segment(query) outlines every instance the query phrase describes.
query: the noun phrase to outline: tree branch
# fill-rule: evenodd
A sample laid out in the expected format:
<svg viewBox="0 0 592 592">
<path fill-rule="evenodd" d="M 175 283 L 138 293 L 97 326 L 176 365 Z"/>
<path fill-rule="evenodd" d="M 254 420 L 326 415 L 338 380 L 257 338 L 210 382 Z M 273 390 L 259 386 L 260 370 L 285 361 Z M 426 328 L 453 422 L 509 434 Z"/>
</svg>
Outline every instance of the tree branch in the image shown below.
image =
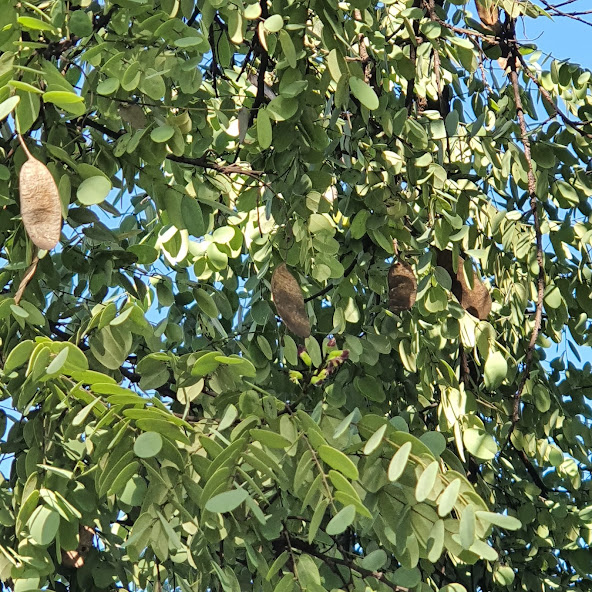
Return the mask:
<svg viewBox="0 0 592 592">
<path fill-rule="evenodd" d="M 238 164 L 233 164 L 223 165 L 208 160 L 202 157 L 196 158 L 167 154 L 165 158 L 171 161 L 189 165 L 219 172 L 226 175 L 238 174 L 257 179 L 264 175 L 263 171 L 259 171 L 248 169 Z M 79 123 L 90 127 L 114 139 L 121 137 L 125 132 L 118 130 L 112 130 L 101 124 L 91 119 L 85 119 Z"/>
<path fill-rule="evenodd" d="M 296 538 L 291 538 L 291 548 L 300 550 L 323 561 L 329 565 L 340 565 L 358 573 L 364 578 L 371 577 L 378 580 L 395 592 L 409 592 L 408 588 L 402 587 L 394 584 L 387 580 L 384 572 L 369 570 L 361 567 L 346 559 L 332 557 L 324 553 L 317 551 L 316 547 Z"/>
<path fill-rule="evenodd" d="M 519 419 L 521 397 L 532 370 L 533 358 L 536 342 L 541 328 L 543 308 L 543 299 L 545 287 L 545 278 L 544 261 L 541 226 L 536 193 L 536 180 L 534 174 L 531 153 L 531 148 L 524 115 L 524 110 L 520 95 L 517 70 L 517 60 L 519 53 L 514 42 L 511 47 L 510 71 L 509 76 L 513 89 L 517 115 L 524 152 L 528 167 L 527 175 L 528 179 L 528 192 L 530 200 L 530 207 L 533 217 L 535 236 L 536 256 L 538 267 L 537 290 L 537 297 L 534 321 L 534 325 L 527 348 L 524 364 L 524 369 L 521 381 L 514 397 L 513 413 L 511 419 L 512 423 L 508 435 L 508 442 L 510 440 L 512 433 Z"/>
</svg>

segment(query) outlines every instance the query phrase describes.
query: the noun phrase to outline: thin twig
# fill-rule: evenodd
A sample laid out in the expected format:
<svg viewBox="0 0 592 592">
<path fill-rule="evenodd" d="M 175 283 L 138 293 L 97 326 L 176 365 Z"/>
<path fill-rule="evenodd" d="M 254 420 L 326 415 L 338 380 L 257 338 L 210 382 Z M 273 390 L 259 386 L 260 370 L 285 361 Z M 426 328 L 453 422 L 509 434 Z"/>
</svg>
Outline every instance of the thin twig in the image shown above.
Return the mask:
<svg viewBox="0 0 592 592">
<path fill-rule="evenodd" d="M 543 87 L 541 82 L 537 79 L 525 61 L 522 55 L 516 50 L 516 57 L 520 62 L 526 75 L 537 87 L 541 95 L 550 106 L 553 111 L 555 116 L 557 116 L 568 126 L 572 128 L 585 137 L 592 138 L 592 134 L 583 132 L 580 128 L 585 123 L 575 121 L 571 119 L 557 107 L 548 91 Z"/>
</svg>

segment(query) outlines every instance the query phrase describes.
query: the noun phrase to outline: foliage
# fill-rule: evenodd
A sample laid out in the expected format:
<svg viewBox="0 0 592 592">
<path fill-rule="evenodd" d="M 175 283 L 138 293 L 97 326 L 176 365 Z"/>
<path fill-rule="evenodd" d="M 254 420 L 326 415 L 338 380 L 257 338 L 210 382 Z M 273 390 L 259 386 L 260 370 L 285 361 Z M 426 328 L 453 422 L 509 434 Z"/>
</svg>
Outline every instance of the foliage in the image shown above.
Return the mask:
<svg viewBox="0 0 592 592">
<path fill-rule="evenodd" d="M 14 590 L 103 590 L 120 588 L 286 592 L 300 590 L 589 590 L 592 576 L 590 482 L 590 365 L 574 362 L 591 340 L 592 222 L 590 218 L 592 135 L 591 73 L 573 64 L 559 62 L 516 40 L 516 26 L 547 14 L 531 2 L 482 1 L 483 22 L 465 0 L 350 0 L 240 0 L 231 4 L 222 0 L 5 0 L 0 11 L 0 209 L 0 317 L 3 453 L 14 461 L 0 488 L 0 579 Z M 57 249 L 37 252 L 21 220 L 19 173 L 26 158 L 18 132 L 35 158 L 47 164 L 59 191 L 64 224 Z M 293 324 L 282 323 L 271 300 L 271 275 L 281 264 L 290 304 Z"/>
</svg>

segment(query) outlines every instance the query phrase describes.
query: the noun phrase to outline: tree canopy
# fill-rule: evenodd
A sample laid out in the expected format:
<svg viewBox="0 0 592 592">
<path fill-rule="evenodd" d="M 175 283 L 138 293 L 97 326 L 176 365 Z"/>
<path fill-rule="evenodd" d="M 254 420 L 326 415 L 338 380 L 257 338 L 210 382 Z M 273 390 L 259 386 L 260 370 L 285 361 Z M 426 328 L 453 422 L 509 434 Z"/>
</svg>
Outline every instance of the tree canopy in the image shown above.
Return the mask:
<svg viewBox="0 0 592 592">
<path fill-rule="evenodd" d="M 592 542 L 590 364 L 580 359 L 592 340 L 592 167 L 592 72 L 545 54 L 526 39 L 532 19 L 574 18 L 587 33 L 586 13 L 569 12 L 569 2 L 466 0 L 4 0 L 0 12 L 0 369 L 3 478 L 0 484 L 0 581 L 13 590 L 97 591 L 123 589 L 238 592 L 592 590 Z"/>
</svg>

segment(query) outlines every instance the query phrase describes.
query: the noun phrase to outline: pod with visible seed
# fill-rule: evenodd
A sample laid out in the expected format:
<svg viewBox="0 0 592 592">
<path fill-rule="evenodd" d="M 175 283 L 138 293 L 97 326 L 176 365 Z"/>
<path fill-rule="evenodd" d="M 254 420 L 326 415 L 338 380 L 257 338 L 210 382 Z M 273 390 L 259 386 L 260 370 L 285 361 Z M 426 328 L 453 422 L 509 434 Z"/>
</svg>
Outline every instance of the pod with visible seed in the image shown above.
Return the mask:
<svg viewBox="0 0 592 592">
<path fill-rule="evenodd" d="M 31 240 L 39 249 L 50 250 L 54 248 L 59 241 L 62 223 L 61 204 L 58 188 L 48 168 L 41 162 L 32 156 L 21 136 L 18 136 L 28 160 L 22 165 L 19 176 L 19 187 L 21 215 L 25 229 Z"/>
<path fill-rule="evenodd" d="M 417 282 L 412 269 L 407 263 L 401 262 L 397 262 L 390 267 L 388 274 L 389 300 L 389 310 L 395 313 L 405 310 L 409 310 L 414 304 L 416 300 L 417 290 Z"/>
<path fill-rule="evenodd" d="M 477 273 L 473 271 L 473 286 L 472 290 L 466 281 L 463 269 L 464 263 L 464 259 L 459 256 L 457 262 L 457 269 L 455 273 L 452 263 L 452 251 L 438 251 L 437 256 L 437 265 L 447 270 L 451 277 L 452 281 L 452 292 L 463 308 L 473 316 L 481 320 L 485 320 L 491 311 L 492 303 L 491 297 L 486 287 L 481 281 Z"/>
<path fill-rule="evenodd" d="M 303 295 L 299 284 L 295 277 L 288 270 L 285 263 L 281 263 L 274 271 L 272 275 L 271 284 L 272 297 L 278 313 L 288 329 L 298 336 L 305 338 L 311 335 L 310 321 L 306 312 Z"/>
</svg>

